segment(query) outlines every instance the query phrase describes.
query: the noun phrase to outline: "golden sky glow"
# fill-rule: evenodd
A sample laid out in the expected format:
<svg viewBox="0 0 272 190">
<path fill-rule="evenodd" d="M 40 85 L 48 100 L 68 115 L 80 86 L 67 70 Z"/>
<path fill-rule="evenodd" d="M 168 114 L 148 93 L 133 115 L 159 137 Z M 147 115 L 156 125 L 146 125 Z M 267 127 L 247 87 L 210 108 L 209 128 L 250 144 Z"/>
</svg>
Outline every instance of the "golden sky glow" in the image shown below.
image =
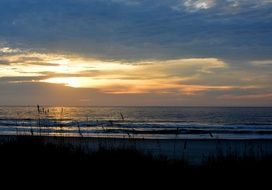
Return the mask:
<svg viewBox="0 0 272 190">
<path fill-rule="evenodd" d="M 45 1 L 23 0 L 0 0 L 0 105 L 31 105 L 39 103 L 55 105 L 152 105 L 173 105 L 254 106 L 272 106 L 272 73 L 272 13 L 272 0 L 165 0 L 161 1 L 151 0 L 71 0 Z"/>
<path fill-rule="evenodd" d="M 264 61 L 252 61 L 252 65 L 256 67 L 253 74 L 256 75 L 248 75 L 248 73 L 233 69 L 227 62 L 216 58 L 191 58 L 164 60 L 146 60 L 129 62 L 114 60 L 106 60 L 76 55 L 55 54 L 24 51 L 18 49 L 14 50 L 10 48 L 2 48 L 1 50 L 4 56 L 1 56 L 1 61 L 7 63 L 0 65 L 0 77 L 15 78 L 7 82 L 12 83 L 39 83 L 54 84 L 79 89 L 96 89 L 102 93 L 111 94 L 145 94 L 150 93 L 163 94 L 167 94 L 179 96 L 198 96 L 209 92 L 222 94 L 218 98 L 235 99 L 240 99 L 241 97 L 252 98 L 265 97 L 271 98 L 271 93 L 260 93 L 256 95 L 245 94 L 228 94 L 228 92 L 235 91 L 240 91 L 255 90 L 266 88 L 265 82 L 260 82 L 266 80 L 266 75 L 260 76 L 256 73 L 256 69 L 270 64 L 270 60 Z M 251 83 L 258 76 L 258 84 Z"/>
<path fill-rule="evenodd" d="M 97 89 L 105 93 L 118 94 L 149 93 L 150 92 L 163 93 L 175 93 L 189 95 L 196 95 L 201 92 L 215 90 L 250 89 L 258 88 L 258 86 L 250 85 L 242 85 L 228 84 L 222 81 L 217 84 L 209 84 L 209 80 L 204 84 L 195 83 L 190 81 L 197 81 L 205 80 L 205 77 L 212 76 L 217 76 L 220 72 L 228 70 L 228 64 L 222 60 L 214 58 L 193 58 L 166 60 L 148 60 L 129 62 L 110 60 L 103 60 L 87 57 L 82 57 L 74 55 L 48 54 L 17 50 L 13 50 L 9 48 L 2 48 L 1 51 L 7 54 L 1 58 L 9 64 L 0 65 L 0 77 L 18 77 L 22 76 L 27 77 L 39 77 L 30 81 L 12 81 L 15 82 L 24 82 L 47 83 L 58 84 L 74 88 L 86 88 Z"/>
</svg>

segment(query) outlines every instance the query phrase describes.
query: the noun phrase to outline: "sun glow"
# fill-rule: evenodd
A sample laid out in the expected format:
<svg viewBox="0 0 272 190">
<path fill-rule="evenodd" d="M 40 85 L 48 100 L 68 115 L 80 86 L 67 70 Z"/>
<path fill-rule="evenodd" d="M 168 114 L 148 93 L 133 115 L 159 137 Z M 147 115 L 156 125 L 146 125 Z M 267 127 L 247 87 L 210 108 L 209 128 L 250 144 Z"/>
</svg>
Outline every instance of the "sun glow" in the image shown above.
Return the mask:
<svg viewBox="0 0 272 190">
<path fill-rule="evenodd" d="M 112 78 L 92 77 L 53 77 L 55 78 L 50 78 L 43 80 L 39 81 L 42 82 L 58 84 L 63 84 L 70 87 L 77 88 L 100 88 L 111 89 L 111 87 L 120 87 L 139 86 L 145 87 L 150 85 L 150 82 L 145 84 L 144 83 L 144 82 L 148 82 L 143 80 L 125 79 Z M 151 84 L 155 84 L 154 82 Z"/>
<path fill-rule="evenodd" d="M 21 83 L 26 82 L 40 82 L 45 83 L 58 84 L 73 88 L 89 88 L 98 90 L 105 93 L 118 94 L 147 93 L 171 93 L 189 95 L 196 95 L 206 91 L 215 90 L 229 90 L 246 88 L 233 85 L 209 85 L 209 83 L 201 85 L 191 81 L 200 81 L 205 77 L 214 75 L 217 76 L 216 72 L 219 70 L 227 69 L 228 65 L 224 61 L 214 58 L 199 58 L 164 60 L 148 60 L 129 62 L 110 60 L 105 60 L 74 55 L 46 54 L 34 52 L 26 52 L 9 49 L 5 49 L 1 52 L 8 52 L 0 58 L 4 65 L 0 65 L 0 77 L 33 77 L 34 79 L 21 80 Z M 20 80 L 17 79 L 11 82 L 20 83 Z M 11 54 L 9 52 L 18 52 Z"/>
<path fill-rule="evenodd" d="M 74 78 L 65 77 L 67 78 L 62 77 L 64 78 L 50 78 L 43 80 L 39 81 L 42 82 L 51 83 L 58 84 L 62 84 L 66 86 L 77 88 L 81 86 L 80 79 L 78 78 L 72 77 Z"/>
</svg>

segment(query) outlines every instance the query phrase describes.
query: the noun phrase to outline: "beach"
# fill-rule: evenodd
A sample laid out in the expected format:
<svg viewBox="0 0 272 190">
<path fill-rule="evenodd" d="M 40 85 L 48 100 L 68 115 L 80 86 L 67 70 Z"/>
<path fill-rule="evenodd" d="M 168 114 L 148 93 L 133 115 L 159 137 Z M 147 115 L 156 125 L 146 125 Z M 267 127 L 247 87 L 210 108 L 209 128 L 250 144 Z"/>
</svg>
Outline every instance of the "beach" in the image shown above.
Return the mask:
<svg viewBox="0 0 272 190">
<path fill-rule="evenodd" d="M 169 139 L 140 139 L 118 138 L 100 138 L 88 137 L 84 138 L 78 137 L 43 137 L 37 136 L 35 137 L 30 137 L 41 141 L 46 144 L 51 143 L 59 145 L 71 145 L 83 149 L 87 152 L 94 152 L 102 149 L 107 150 L 130 149 L 136 150 L 143 153 L 157 157 L 162 157 L 175 160 L 185 160 L 191 165 L 200 165 L 211 157 L 221 155 L 225 156 L 234 155 L 238 157 L 253 156 L 257 158 L 269 155 L 272 155 L 272 139 L 250 139 L 248 140 L 244 139 L 240 140 L 218 139 L 175 139 L 177 140 Z M 0 136 L 1 142 L 11 142 L 17 139 L 17 136 L 9 136 L 4 135 Z"/>
<path fill-rule="evenodd" d="M 18 138 L 30 138 L 34 139 L 33 143 L 40 140 L 44 143 L 51 143 L 59 145 L 71 145 L 82 149 L 86 152 L 93 152 L 101 150 L 131 149 L 157 157 L 162 157 L 172 160 L 185 160 L 191 165 L 200 165 L 212 157 L 220 155 L 241 157 L 252 156 L 257 158 L 272 154 L 272 108 L 248 108 L 186 107 L 63 107 L 40 107 L 38 111 L 36 107 L 33 106 L 29 107 L 0 107 L 0 143 L 16 140 Z"/>
</svg>

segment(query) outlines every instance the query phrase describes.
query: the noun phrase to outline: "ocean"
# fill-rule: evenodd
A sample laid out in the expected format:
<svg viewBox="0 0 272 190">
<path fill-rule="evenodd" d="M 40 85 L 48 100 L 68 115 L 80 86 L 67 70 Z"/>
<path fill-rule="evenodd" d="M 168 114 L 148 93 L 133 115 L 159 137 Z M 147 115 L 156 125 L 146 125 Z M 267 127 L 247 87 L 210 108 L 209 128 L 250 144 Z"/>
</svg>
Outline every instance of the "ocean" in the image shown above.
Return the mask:
<svg viewBox="0 0 272 190">
<path fill-rule="evenodd" d="M 2 106 L 0 109 L 0 135 L 30 135 L 34 136 L 91 137 L 128 138 L 159 139 L 272 139 L 272 107 L 41 107 L 34 106 L 24 107 L 14 107 Z"/>
</svg>

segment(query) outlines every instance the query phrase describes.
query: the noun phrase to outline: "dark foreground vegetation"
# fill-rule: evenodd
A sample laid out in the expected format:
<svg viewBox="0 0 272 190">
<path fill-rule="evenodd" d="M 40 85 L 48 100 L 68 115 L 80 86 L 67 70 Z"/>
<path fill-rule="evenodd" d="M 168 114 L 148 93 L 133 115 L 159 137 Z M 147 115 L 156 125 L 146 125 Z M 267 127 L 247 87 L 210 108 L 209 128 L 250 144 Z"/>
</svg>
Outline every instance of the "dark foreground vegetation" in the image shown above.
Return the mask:
<svg viewBox="0 0 272 190">
<path fill-rule="evenodd" d="M 172 182 L 185 181 L 212 180 L 214 184 L 218 180 L 224 180 L 228 181 L 235 180 L 241 181 L 242 178 L 247 179 L 253 179 L 256 181 L 258 177 L 264 180 L 269 177 L 272 170 L 272 157 L 268 156 L 256 159 L 254 156 L 238 157 L 234 155 L 216 155 L 203 161 L 203 164 L 199 166 L 188 165 L 185 160 L 171 160 L 161 157 L 154 157 L 132 149 L 121 149 L 109 150 L 101 149 L 96 152 L 87 152 L 80 148 L 59 144 L 60 145 L 45 143 L 41 138 L 27 137 L 18 137 L 17 139 L 9 142 L 5 142 L 0 145 L 0 153 L 1 173 L 6 176 L 19 177 L 26 177 L 30 179 L 34 176 L 43 179 L 42 175 L 52 178 L 57 178 L 65 176 L 69 176 L 73 178 L 89 179 L 94 176 L 103 180 L 109 178 L 116 178 L 120 180 L 129 179 L 133 181 L 141 177 L 147 179 L 156 178 L 156 184 L 161 183 L 160 179 L 164 180 L 171 178 Z"/>
</svg>

